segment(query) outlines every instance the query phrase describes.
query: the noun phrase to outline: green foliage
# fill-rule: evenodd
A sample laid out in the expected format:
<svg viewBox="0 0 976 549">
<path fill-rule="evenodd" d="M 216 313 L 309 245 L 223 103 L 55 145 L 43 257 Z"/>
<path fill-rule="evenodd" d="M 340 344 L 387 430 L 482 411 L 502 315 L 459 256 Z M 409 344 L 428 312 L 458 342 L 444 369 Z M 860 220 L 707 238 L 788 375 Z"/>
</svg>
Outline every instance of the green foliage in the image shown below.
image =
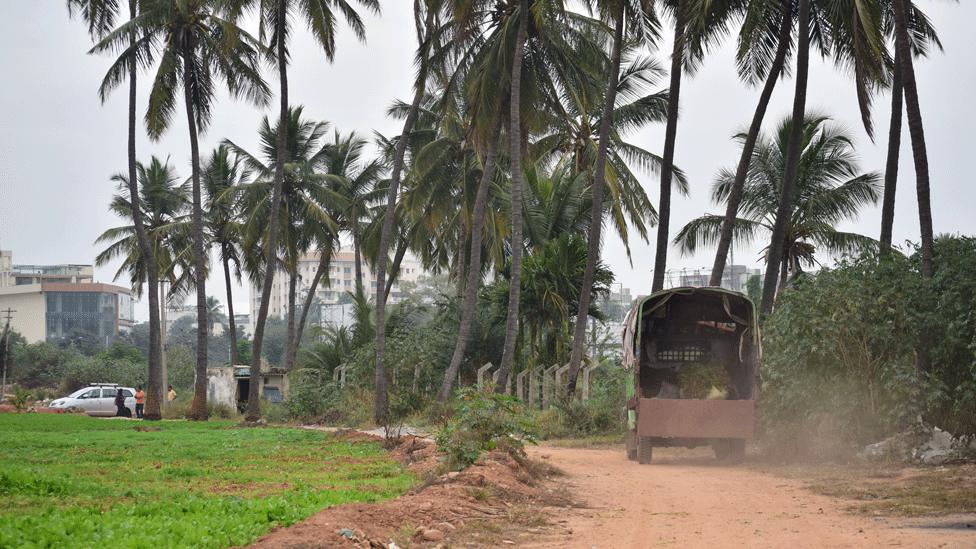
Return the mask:
<svg viewBox="0 0 976 549">
<path fill-rule="evenodd" d="M 116 383 L 123 386 L 134 387 L 138 385 L 147 385 L 147 368 L 145 362 L 113 358 L 103 359 L 88 357 L 78 354 L 71 356 L 65 365 L 65 369 L 60 388 L 64 392 L 69 392 L 93 383 Z"/>
<path fill-rule="evenodd" d="M 28 389 L 21 387 L 14 387 L 14 396 L 9 400 L 18 412 L 23 412 L 28 408 L 33 398 L 33 393 Z"/>
<path fill-rule="evenodd" d="M 447 454 L 450 466 L 461 469 L 471 466 L 483 452 L 501 448 L 518 455 L 522 453 L 525 441 L 535 442 L 534 430 L 521 403 L 513 397 L 494 393 L 490 388 L 464 387 L 457 392 L 457 408 L 455 414 L 437 434 L 436 438 L 439 449 Z"/>
<path fill-rule="evenodd" d="M 896 255 L 880 262 L 873 254 L 842 262 L 837 268 L 799 279 L 780 297 L 775 311 L 765 323 L 761 416 L 768 445 L 779 452 L 825 458 L 840 457 L 905 427 L 916 415 L 957 435 L 976 433 L 976 318 L 973 313 L 976 302 L 976 283 L 970 274 L 976 269 L 976 238 L 941 238 L 936 245 L 937 272 L 934 280 L 926 281 L 918 272 L 918 258 Z M 932 362 L 928 372 L 917 372 L 917 351 L 922 349 Z"/>
<path fill-rule="evenodd" d="M 623 369 L 619 362 L 608 361 L 598 369 L 594 371 L 589 399 L 585 401 L 577 399 L 560 399 L 551 408 L 534 413 L 534 418 L 540 437 L 544 439 L 563 438 L 579 438 L 605 434 L 622 434 L 626 427 L 625 403 L 627 399 L 626 392 L 626 377 L 633 374 Z"/>
<path fill-rule="evenodd" d="M 372 502 L 398 496 L 415 480 L 384 455 L 378 444 L 341 441 L 319 432 L 285 428 L 235 429 L 231 422 L 161 422 L 158 431 L 134 432 L 132 423 L 100 420 L 81 416 L 36 414 L 24 415 L 0 414 L 0 479 L 0 546 L 77 547 L 105 546 L 107 540 L 123 540 L 128 547 L 210 547 L 245 546 L 270 529 L 295 523 L 323 508 L 349 502 Z"/>
<path fill-rule="evenodd" d="M 8 367 L 8 379 L 26 387 L 53 386 L 59 384 L 64 376 L 66 363 L 73 353 L 48 342 L 39 342 L 27 345 L 12 345 L 10 355 L 11 363 Z"/>
</svg>

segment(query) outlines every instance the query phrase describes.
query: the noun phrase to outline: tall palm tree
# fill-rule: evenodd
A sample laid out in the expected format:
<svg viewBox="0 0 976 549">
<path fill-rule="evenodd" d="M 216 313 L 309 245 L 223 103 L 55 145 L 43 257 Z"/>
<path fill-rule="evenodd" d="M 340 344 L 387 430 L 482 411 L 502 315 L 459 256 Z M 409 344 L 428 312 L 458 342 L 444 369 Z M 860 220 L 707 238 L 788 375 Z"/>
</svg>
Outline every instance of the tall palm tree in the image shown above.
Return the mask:
<svg viewBox="0 0 976 549">
<path fill-rule="evenodd" d="M 378 244 L 376 264 L 376 293 L 375 306 L 376 326 L 374 382 L 375 390 L 373 420 L 378 424 L 385 423 L 388 411 L 388 395 L 385 362 L 385 334 L 387 287 L 393 283 L 387 279 L 388 255 L 394 232 L 395 212 L 409 136 L 417 119 L 427 85 L 427 80 L 432 68 L 430 60 L 433 39 L 438 26 L 438 18 L 443 0 L 416 0 L 414 4 L 414 17 L 417 30 L 418 48 L 415 63 L 417 67 L 417 76 L 414 83 L 414 96 L 395 147 L 391 167 L 391 174 Z"/>
<path fill-rule="evenodd" d="M 785 239 L 789 216 L 792 211 L 803 136 L 803 124 L 793 123 L 790 128 L 783 179 L 776 216 L 772 227 L 770 243 L 766 256 L 767 265 L 764 276 L 762 297 L 760 309 L 763 314 L 771 312 L 778 285 L 777 276 L 781 271 L 781 262 L 783 255 L 782 243 Z M 810 0 L 798 0 L 798 26 L 797 65 L 792 120 L 796 121 L 805 120 L 807 84 L 809 67 L 810 21 Z"/>
<path fill-rule="evenodd" d="M 337 213 L 344 221 L 345 229 L 352 238 L 354 257 L 355 281 L 357 286 L 363 286 L 362 262 L 363 263 L 361 244 L 363 235 L 362 222 L 369 212 L 370 208 L 385 195 L 385 189 L 376 187 L 385 168 L 379 159 L 368 160 L 364 158 L 369 141 L 352 132 L 343 137 L 337 129 L 331 142 L 326 143 L 319 155 L 318 166 L 325 171 L 325 181 L 333 191 L 343 197 L 345 210 Z"/>
<path fill-rule="evenodd" d="M 523 129 L 521 119 L 522 70 L 530 17 L 529 0 L 520 0 L 517 28 L 512 60 L 509 101 L 510 106 L 509 153 L 510 166 L 511 220 L 512 225 L 511 238 L 511 274 L 504 343 L 496 390 L 503 393 L 514 361 L 516 340 L 518 333 L 521 282 L 523 237 L 522 188 L 523 183 L 522 150 Z"/>
<path fill-rule="evenodd" d="M 365 42 L 365 29 L 361 17 L 346 0 L 233 0 L 232 18 L 236 19 L 243 12 L 253 7 L 257 8 L 260 21 L 260 35 L 262 40 L 268 36 L 270 53 L 277 66 L 279 82 L 279 119 L 277 141 L 278 156 L 274 173 L 269 222 L 270 229 L 264 243 L 265 263 L 270 266 L 274 264 L 278 242 L 278 220 L 285 174 L 285 165 L 288 159 L 287 126 L 285 122 L 289 116 L 288 60 L 289 56 L 288 43 L 292 29 L 288 19 L 291 14 L 298 14 L 306 23 L 314 39 L 322 48 L 328 60 L 333 61 L 335 56 L 336 12 L 340 13 L 359 40 Z M 254 330 L 251 375 L 246 420 L 252 422 L 261 418 L 259 386 L 261 353 L 273 279 L 270 273 L 264 277 Z M 358 0 L 359 4 L 379 14 L 379 4 L 377 0 Z"/>
<path fill-rule="evenodd" d="M 751 85 L 766 76 L 763 88 L 743 145 L 734 180 L 730 190 L 709 283 L 710 287 L 721 284 L 732 242 L 734 224 L 742 198 L 742 194 L 753 153 L 773 91 L 784 70 L 786 59 L 793 45 L 792 38 L 794 0 L 783 0 L 779 2 L 757 0 L 748 4 L 739 38 L 737 61 L 740 77 Z M 771 28 L 778 28 L 775 37 L 775 53 L 770 54 L 769 48 Z"/>
<path fill-rule="evenodd" d="M 225 321 L 226 317 L 223 312 L 223 306 L 217 298 L 213 296 L 208 296 L 206 301 L 208 313 L 207 329 L 209 334 L 213 336 L 215 326 Z"/>
<path fill-rule="evenodd" d="M 140 215 L 151 246 L 153 261 L 147 262 L 143 260 L 134 226 L 119 227 L 107 230 L 96 241 L 113 243 L 95 259 L 97 264 L 105 264 L 129 250 L 116 277 L 120 277 L 125 270 L 130 272 L 132 285 L 137 295 L 143 295 L 142 284 L 150 281 L 149 268 L 160 274 L 156 284 L 150 283 L 150 290 L 155 289 L 164 296 L 161 305 L 166 306 L 166 287 L 182 296 L 192 288 L 189 282 L 190 274 L 186 266 L 193 261 L 189 255 L 190 242 L 189 211 L 191 204 L 190 181 L 178 182 L 179 176 L 169 162 L 153 157 L 148 165 L 137 164 L 139 195 L 138 207 L 144 210 Z M 115 196 L 111 208 L 119 215 L 130 217 L 133 204 L 124 188 L 123 193 Z M 159 372 L 153 374 L 162 386 L 166 378 L 166 363 L 164 353 L 159 365 Z M 129 186 L 124 175 L 120 174 L 113 179 L 120 182 L 120 188 Z M 165 352 L 165 332 L 160 330 L 160 345 Z M 160 318 L 161 325 L 165 318 Z"/>
<path fill-rule="evenodd" d="M 932 222 L 928 160 L 924 131 L 919 101 L 909 34 L 909 2 L 905 0 L 892 0 L 892 7 L 894 22 L 896 58 L 899 63 L 899 70 L 905 96 L 909 129 L 911 138 L 916 176 L 916 191 L 919 213 L 921 239 L 921 271 L 924 277 L 931 278 L 934 274 L 933 256 L 934 240 Z"/>
<path fill-rule="evenodd" d="M 587 261 L 583 274 L 568 373 L 567 392 L 572 395 L 575 391 L 577 377 L 582 359 L 587 317 L 589 311 L 595 274 L 600 254 L 601 238 L 607 158 L 611 138 L 610 133 L 617 104 L 616 100 L 620 78 L 621 56 L 624 48 L 625 28 L 628 23 L 635 29 L 645 29 L 647 20 L 653 20 L 653 14 L 645 12 L 642 4 L 629 5 L 623 0 L 615 0 L 602 6 L 613 21 L 614 34 L 611 46 L 611 56 L 603 107 L 600 119 L 598 148 L 594 168 L 594 176 L 591 194 L 592 209 L 587 237 Z M 640 38 L 654 39 L 653 34 L 647 33 Z M 670 172 L 671 167 L 664 168 Z"/>
<path fill-rule="evenodd" d="M 137 162 L 138 199 L 133 201 L 129 191 L 131 187 L 126 174 L 116 174 L 111 179 L 118 184 L 121 192 L 113 196 L 109 209 L 119 217 L 133 219 L 132 209 L 137 206 L 142 210 L 139 217 L 144 221 L 143 229 L 150 240 L 153 261 L 147 261 L 141 250 L 135 225 L 131 224 L 107 229 L 96 240 L 96 244 L 109 244 L 106 248 L 95 257 L 96 265 L 103 266 L 119 258 L 124 259 L 115 275 L 116 280 L 128 272 L 131 287 L 137 295 L 142 295 L 145 284 L 151 286 L 149 274 L 151 268 L 165 275 L 172 284 L 181 245 L 179 232 L 185 230 L 190 204 L 190 187 L 185 183 L 180 183 L 175 169 L 169 162 L 153 156 L 147 165 Z"/>
<path fill-rule="evenodd" d="M 891 249 L 896 194 L 904 101 L 904 92 L 901 63 L 897 47 L 897 40 L 895 36 L 895 50 L 891 81 L 891 106 L 888 145 L 886 163 L 884 196 L 882 203 L 882 215 L 880 240 L 883 253 Z M 907 8 L 910 13 L 906 23 L 910 29 L 908 34 L 912 53 L 916 58 L 926 57 L 932 45 L 942 51 L 941 41 L 926 15 L 913 4 Z M 885 14 L 887 19 L 892 20 L 894 3 L 890 1 Z M 885 25 L 888 33 L 893 36 L 895 32 L 895 24 L 889 20 Z"/>
<path fill-rule="evenodd" d="M 136 150 L 137 63 L 133 57 L 126 62 L 113 64 L 99 91 L 104 102 L 110 90 L 128 78 L 128 134 L 127 147 L 129 195 L 133 199 L 131 213 L 138 246 L 143 258 L 152 257 L 152 249 L 144 227 L 139 199 Z M 162 366 L 163 356 L 160 323 L 160 307 L 158 287 L 159 273 L 154 262 L 149 261 L 147 267 L 149 314 L 149 324 L 148 391 L 144 417 L 150 420 L 161 420 L 161 406 L 163 394 Z M 77 11 L 88 25 L 89 33 L 93 40 L 102 40 L 113 28 L 122 8 L 120 0 L 67 0 L 70 15 Z M 130 20 L 136 17 L 138 10 L 138 0 L 130 0 L 128 4 Z M 133 47 L 136 42 L 136 32 L 130 32 L 128 38 L 129 47 Z"/>
<path fill-rule="evenodd" d="M 787 216 L 783 239 L 771 242 L 765 251 L 768 262 L 774 247 L 780 250 L 776 273 L 780 277 L 776 283 L 781 288 L 789 273 L 798 274 L 807 266 L 816 265 L 815 252 L 840 253 L 854 253 L 877 247 L 877 242 L 867 236 L 839 231 L 835 227 L 839 222 L 856 219 L 861 207 L 878 202 L 881 176 L 875 172 L 861 173 L 853 149 L 852 138 L 840 129 L 829 125 L 826 117 L 814 115 L 807 118 L 801 128 L 801 152 L 796 179 L 796 197 Z M 779 126 L 772 140 L 760 137 L 756 144 L 742 196 L 741 217 L 735 218 L 734 235 L 737 242 L 749 244 L 764 232 L 772 233 L 779 218 L 783 177 L 790 160 L 784 153 L 793 134 L 792 119 L 786 119 Z M 705 215 L 690 221 L 674 239 L 683 251 L 692 253 L 719 240 L 723 215 Z M 735 171 L 723 169 L 713 187 L 713 200 L 717 205 L 728 201 L 736 175 Z M 748 137 L 740 134 L 743 141 Z"/>
<path fill-rule="evenodd" d="M 273 202 L 274 175 L 280 162 L 279 123 L 272 127 L 269 118 L 265 115 L 259 128 L 260 153 L 251 153 L 229 140 L 224 141 L 256 176 L 255 180 L 239 188 L 240 207 L 244 215 L 244 249 L 259 250 L 270 240 L 272 231 L 278 235 L 277 248 L 270 264 L 264 254 L 247 254 L 245 258 L 246 268 L 255 283 L 266 284 L 266 278 L 273 277 L 280 266 L 287 277 L 288 291 L 287 318 L 287 339 L 289 347 L 294 340 L 297 330 L 295 313 L 297 309 L 298 264 L 302 255 L 318 243 L 321 253 L 331 253 L 331 243 L 339 230 L 331 207 L 345 208 L 343 197 L 329 187 L 319 167 L 327 156 L 328 149 L 323 142 L 329 123 L 316 122 L 303 118 L 303 106 L 289 108 L 285 126 L 287 156 L 285 160 L 284 176 L 278 215 L 274 213 Z M 286 359 L 294 359 L 294 353 L 286 352 Z M 274 228 L 270 224 L 273 219 L 277 223 Z"/>
<path fill-rule="evenodd" d="M 191 153 L 191 178 L 193 183 L 192 238 L 193 271 L 198 322 L 194 396 L 189 416 L 194 419 L 207 420 L 207 369 L 206 251 L 200 178 L 200 157 L 198 139 L 209 123 L 216 91 L 214 80 L 221 79 L 233 96 L 242 97 L 257 105 L 265 105 L 270 91 L 258 72 L 259 55 L 263 48 L 256 40 L 218 12 L 215 3 L 210 1 L 174 2 L 170 0 L 144 0 L 137 16 L 111 33 L 95 46 L 94 51 L 122 50 L 118 63 L 132 64 L 158 58 L 159 62 L 151 91 L 146 117 L 146 125 L 151 138 L 158 139 L 169 126 L 178 104 L 178 90 L 182 88 Z M 139 35 L 134 45 L 129 43 L 133 31 Z"/>
<path fill-rule="evenodd" d="M 236 323 L 234 316 L 232 277 L 241 280 L 242 228 L 238 218 L 235 197 L 238 188 L 250 178 L 250 173 L 239 156 L 232 157 L 230 147 L 222 143 L 213 151 L 203 167 L 202 179 L 206 198 L 206 223 L 211 243 L 217 247 L 222 265 L 224 277 L 230 345 L 230 360 L 232 365 L 238 363 Z"/>
<path fill-rule="evenodd" d="M 663 286 L 668 254 L 674 155 L 679 108 L 682 73 L 693 71 L 703 58 L 708 47 L 714 39 L 725 34 L 728 24 L 742 2 L 735 0 L 716 1 L 712 0 L 665 0 L 659 5 L 670 15 L 674 25 L 674 33 L 671 60 L 668 113 L 665 135 L 658 210 L 659 214 L 654 267 L 652 278 L 652 291 L 660 290 Z"/>
</svg>

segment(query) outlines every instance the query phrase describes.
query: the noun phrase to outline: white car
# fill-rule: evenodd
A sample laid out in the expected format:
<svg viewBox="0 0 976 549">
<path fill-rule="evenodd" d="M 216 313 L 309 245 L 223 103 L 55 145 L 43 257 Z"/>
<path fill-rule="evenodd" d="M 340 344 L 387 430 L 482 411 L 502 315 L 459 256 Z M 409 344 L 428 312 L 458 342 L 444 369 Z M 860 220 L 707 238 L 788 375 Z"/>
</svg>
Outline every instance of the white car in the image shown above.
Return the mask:
<svg viewBox="0 0 976 549">
<path fill-rule="evenodd" d="M 50 405 L 51 408 L 66 409 L 78 409 L 91 416 L 115 416 L 117 412 L 115 404 L 115 398 L 119 389 L 122 389 L 125 400 L 125 405 L 132 413 L 132 417 L 135 417 L 135 388 L 123 387 L 113 384 L 94 384 L 78 390 L 65 397 L 54 400 Z"/>
</svg>

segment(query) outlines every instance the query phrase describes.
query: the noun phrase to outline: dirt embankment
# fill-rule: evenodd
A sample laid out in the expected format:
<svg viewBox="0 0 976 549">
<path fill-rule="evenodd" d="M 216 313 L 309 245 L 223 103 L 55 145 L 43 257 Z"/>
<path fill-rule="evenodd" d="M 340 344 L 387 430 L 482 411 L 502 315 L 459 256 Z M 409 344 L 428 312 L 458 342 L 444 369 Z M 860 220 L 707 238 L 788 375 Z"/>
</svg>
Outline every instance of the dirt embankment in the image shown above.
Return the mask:
<svg viewBox="0 0 976 549">
<path fill-rule="evenodd" d="M 527 460 L 516 460 L 503 451 L 492 452 L 463 472 L 445 472 L 432 442 L 412 437 L 406 437 L 391 453 L 425 482 L 400 498 L 376 504 L 352 504 L 326 509 L 295 525 L 274 531 L 258 539 L 253 548 L 388 547 L 448 546 L 463 540 L 465 546 L 515 545 L 517 537 L 529 531 L 541 532 L 548 521 L 535 509 L 569 504 L 568 500 L 545 481 L 554 471 L 545 464 Z"/>
</svg>

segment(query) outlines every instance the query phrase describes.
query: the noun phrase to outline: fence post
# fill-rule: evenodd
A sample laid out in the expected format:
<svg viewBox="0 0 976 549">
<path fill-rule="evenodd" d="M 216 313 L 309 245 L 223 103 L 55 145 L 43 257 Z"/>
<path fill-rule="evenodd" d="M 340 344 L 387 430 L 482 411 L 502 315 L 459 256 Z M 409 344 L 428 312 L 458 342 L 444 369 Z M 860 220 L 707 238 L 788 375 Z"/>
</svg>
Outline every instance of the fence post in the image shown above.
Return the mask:
<svg viewBox="0 0 976 549">
<path fill-rule="evenodd" d="M 479 387 L 483 384 L 485 372 L 490 370 L 494 367 L 492 363 L 488 362 L 482 366 L 477 370 L 477 384 Z"/>
</svg>

